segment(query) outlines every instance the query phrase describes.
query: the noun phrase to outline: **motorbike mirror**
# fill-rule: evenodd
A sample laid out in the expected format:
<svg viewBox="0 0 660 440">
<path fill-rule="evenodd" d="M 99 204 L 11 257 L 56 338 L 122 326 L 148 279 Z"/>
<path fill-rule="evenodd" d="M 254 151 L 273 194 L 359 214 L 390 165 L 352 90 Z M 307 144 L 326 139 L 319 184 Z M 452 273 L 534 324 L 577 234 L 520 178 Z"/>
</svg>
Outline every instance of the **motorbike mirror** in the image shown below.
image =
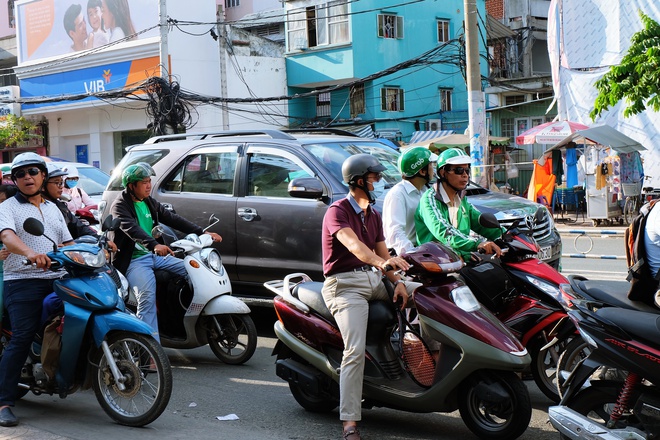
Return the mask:
<svg viewBox="0 0 660 440">
<path fill-rule="evenodd" d="M 104 220 L 101 227 L 103 232 L 110 229 L 112 224 L 113 224 L 113 219 L 112 215 L 108 215 Z"/>
<path fill-rule="evenodd" d="M 153 227 L 151 234 L 153 238 L 158 239 L 162 237 L 164 231 L 161 225 L 155 225 L 157 226 Z"/>
<path fill-rule="evenodd" d="M 204 227 L 204 231 L 206 231 L 216 224 L 220 221 L 215 215 L 216 214 L 211 214 L 211 215 L 209 218 L 209 224 L 205 229 Z"/>
<path fill-rule="evenodd" d="M 23 225 L 23 229 L 27 232 L 32 235 L 39 236 L 43 236 L 50 241 L 53 245 L 53 252 L 57 252 L 58 248 L 57 244 L 51 238 L 44 234 L 44 226 L 42 222 L 35 218 L 29 218 L 24 221 Z"/>
<path fill-rule="evenodd" d="M 121 222 L 122 221 L 118 218 L 114 218 L 110 226 L 110 230 L 115 230 L 119 229 Z"/>
<path fill-rule="evenodd" d="M 35 218 L 29 218 L 24 221 L 23 225 L 23 229 L 27 232 L 32 235 L 38 236 L 42 236 L 44 233 L 44 226 L 42 222 Z"/>
<path fill-rule="evenodd" d="M 481 213 L 479 217 L 479 224 L 482 226 L 489 228 L 499 228 L 500 224 L 495 215 L 491 213 Z"/>
<path fill-rule="evenodd" d="M 543 221 L 544 213 L 544 208 L 539 207 L 536 211 L 534 217 L 534 223 L 535 225 L 541 223 L 542 219 Z"/>
</svg>

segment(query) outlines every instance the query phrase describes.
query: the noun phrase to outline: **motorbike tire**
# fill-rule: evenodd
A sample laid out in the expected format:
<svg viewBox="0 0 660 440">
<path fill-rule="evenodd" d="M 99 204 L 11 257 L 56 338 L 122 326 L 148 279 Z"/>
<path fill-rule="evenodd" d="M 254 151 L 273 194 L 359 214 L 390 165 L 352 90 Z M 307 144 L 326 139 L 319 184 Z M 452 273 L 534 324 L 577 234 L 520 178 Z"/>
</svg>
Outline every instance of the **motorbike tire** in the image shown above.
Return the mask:
<svg viewBox="0 0 660 440">
<path fill-rule="evenodd" d="M 571 335 L 564 339 L 559 341 L 554 345 L 546 350 L 541 351 L 541 349 L 546 343 L 544 339 L 538 338 L 527 347 L 531 357 L 530 371 L 537 386 L 546 397 L 556 403 L 558 403 L 560 399 L 557 382 L 558 360 L 565 349 L 575 337 Z"/>
<path fill-rule="evenodd" d="M 565 371 L 571 373 L 579 361 L 587 357 L 591 350 L 591 347 L 580 337 L 576 337 L 568 344 L 566 346 L 560 356 L 557 366 L 557 372 Z M 558 397 L 563 397 L 563 380 L 560 373 L 556 381 Z"/>
<path fill-rule="evenodd" d="M 246 314 L 225 314 L 223 315 L 214 315 L 210 317 L 207 327 L 207 335 L 209 346 L 217 358 L 225 364 L 236 365 L 242 364 L 249 360 L 255 352 L 257 343 L 257 331 L 254 323 L 251 317 Z"/>
<path fill-rule="evenodd" d="M 590 386 L 577 393 L 575 397 L 567 403 L 568 407 L 581 414 L 588 417 L 595 424 L 603 426 L 607 424 L 609 416 L 617 401 L 620 392 L 623 386 L 623 382 L 601 381 L 593 381 Z M 641 423 L 634 415 L 634 413 L 626 411 L 620 420 L 625 422 L 628 425 L 636 425 L 638 428 Z M 635 402 L 639 397 L 643 391 L 643 387 L 637 387 L 631 396 L 630 402 Z M 560 433 L 560 438 L 565 439 L 570 438 Z"/>
<path fill-rule="evenodd" d="M 528 426 L 532 415 L 532 408 L 528 391 L 521 379 L 514 372 L 494 371 L 481 370 L 473 374 L 462 382 L 457 393 L 459 411 L 462 419 L 467 427 L 480 439 L 495 440 L 514 440 L 524 433 Z M 482 398 L 477 388 L 483 386 L 497 385 L 506 393 L 506 397 L 500 402 L 488 401 Z"/>
<path fill-rule="evenodd" d="M 119 332 L 111 334 L 106 340 L 120 371 L 126 378 L 125 389 L 121 391 L 115 382 L 104 352 L 100 349 L 95 363 L 96 369 L 93 374 L 93 388 L 98 401 L 105 412 L 114 420 L 123 425 L 135 427 L 145 426 L 158 418 L 168 405 L 172 390 L 172 371 L 168 358 L 160 344 L 150 336 L 128 332 Z"/>
<path fill-rule="evenodd" d="M 330 412 L 337 408 L 339 404 L 337 400 L 310 394 L 303 389 L 297 384 L 289 382 L 289 387 L 292 394 L 297 403 L 307 411 L 317 413 L 325 413 Z"/>
</svg>

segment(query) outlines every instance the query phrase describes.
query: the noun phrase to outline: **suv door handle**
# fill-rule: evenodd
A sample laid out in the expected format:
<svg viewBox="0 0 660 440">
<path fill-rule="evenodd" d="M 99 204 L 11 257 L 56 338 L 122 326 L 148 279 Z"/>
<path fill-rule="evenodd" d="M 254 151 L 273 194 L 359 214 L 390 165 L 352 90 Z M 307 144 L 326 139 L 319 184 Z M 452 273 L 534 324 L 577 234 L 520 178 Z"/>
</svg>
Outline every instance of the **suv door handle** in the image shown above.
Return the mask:
<svg viewBox="0 0 660 440">
<path fill-rule="evenodd" d="M 256 209 L 247 207 L 241 207 L 243 208 L 238 208 L 237 212 L 239 217 L 240 217 L 245 221 L 249 221 L 247 222 L 254 220 L 257 216 L 258 215 Z"/>
</svg>

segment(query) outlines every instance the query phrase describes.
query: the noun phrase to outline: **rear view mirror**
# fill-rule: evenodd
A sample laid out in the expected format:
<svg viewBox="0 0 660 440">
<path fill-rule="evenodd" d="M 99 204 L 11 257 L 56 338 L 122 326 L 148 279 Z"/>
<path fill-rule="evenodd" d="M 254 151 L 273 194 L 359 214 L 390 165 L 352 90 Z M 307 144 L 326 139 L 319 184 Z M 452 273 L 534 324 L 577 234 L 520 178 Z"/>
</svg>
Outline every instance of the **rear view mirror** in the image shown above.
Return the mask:
<svg viewBox="0 0 660 440">
<path fill-rule="evenodd" d="M 32 235 L 38 236 L 42 236 L 44 233 L 44 226 L 42 222 L 35 218 L 29 218 L 24 221 L 23 228 L 25 231 Z"/>
<path fill-rule="evenodd" d="M 323 194 L 323 185 L 319 179 L 312 177 L 301 177 L 292 180 L 288 186 L 288 193 L 293 197 L 309 199 L 319 199 Z"/>
<path fill-rule="evenodd" d="M 112 215 L 108 215 L 104 220 L 102 223 L 101 227 L 102 231 L 104 231 L 109 230 L 113 222 L 113 219 Z"/>
<path fill-rule="evenodd" d="M 481 213 L 479 219 L 479 224 L 484 227 L 491 228 L 499 228 L 500 224 L 495 215 L 491 213 Z"/>
</svg>

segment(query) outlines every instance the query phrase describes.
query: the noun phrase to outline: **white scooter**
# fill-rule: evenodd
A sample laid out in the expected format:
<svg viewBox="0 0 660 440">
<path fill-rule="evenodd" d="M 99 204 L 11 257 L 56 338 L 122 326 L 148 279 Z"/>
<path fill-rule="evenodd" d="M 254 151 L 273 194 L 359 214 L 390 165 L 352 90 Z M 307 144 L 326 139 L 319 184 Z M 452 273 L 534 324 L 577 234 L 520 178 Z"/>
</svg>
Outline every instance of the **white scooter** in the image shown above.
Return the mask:
<svg viewBox="0 0 660 440">
<path fill-rule="evenodd" d="M 199 347 L 208 344 L 215 355 L 223 362 L 229 364 L 242 364 L 251 358 L 255 351 L 257 342 L 257 330 L 250 315 L 250 309 L 244 302 L 232 296 L 232 287 L 218 251 L 212 247 L 212 237 L 207 234 L 200 235 L 188 234 L 184 239 L 178 239 L 175 233 L 168 227 L 160 225 L 155 227 L 152 236 L 163 241 L 175 252 L 176 257 L 182 257 L 188 274 L 188 280 L 166 271 L 156 270 L 158 318 L 161 343 L 163 347 L 183 349 Z M 126 304 L 134 312 L 137 306 L 137 298 L 135 290 L 131 289 Z M 207 229 L 216 224 L 220 220 L 212 214 Z"/>
</svg>

